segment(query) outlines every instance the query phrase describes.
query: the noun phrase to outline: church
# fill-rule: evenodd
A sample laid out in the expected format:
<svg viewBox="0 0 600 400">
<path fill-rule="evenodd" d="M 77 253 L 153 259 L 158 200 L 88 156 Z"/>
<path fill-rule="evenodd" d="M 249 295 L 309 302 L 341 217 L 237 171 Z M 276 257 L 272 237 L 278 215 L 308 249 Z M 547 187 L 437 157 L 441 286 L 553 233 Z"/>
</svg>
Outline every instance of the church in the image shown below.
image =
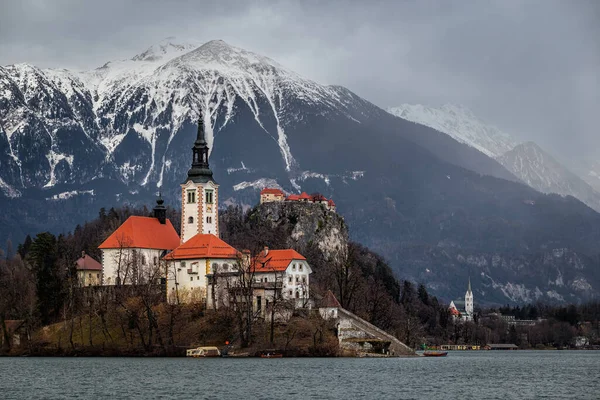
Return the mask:
<svg viewBox="0 0 600 400">
<path fill-rule="evenodd" d="M 474 313 L 474 305 L 473 294 L 471 288 L 470 277 L 468 283 L 468 288 L 465 294 L 464 300 L 457 300 L 451 301 L 448 309 L 450 313 L 454 319 L 459 319 L 463 321 L 472 321 Z"/>
<path fill-rule="evenodd" d="M 255 312 L 264 313 L 270 302 L 280 299 L 287 300 L 296 307 L 306 307 L 309 303 L 309 277 L 312 271 L 305 257 L 292 249 L 270 250 L 266 247 L 258 254 L 252 254 L 247 250 L 237 250 L 219 237 L 219 217 L 218 213 L 219 187 L 209 166 L 209 148 L 206 141 L 203 121 L 201 116 L 198 123 L 197 137 L 192 148 L 192 163 L 185 179 L 181 184 L 181 237 L 167 218 L 163 200 L 159 196 L 152 217 L 131 216 L 101 244 L 103 269 L 102 285 L 131 285 L 151 283 L 165 284 L 167 301 L 175 303 L 203 302 L 207 308 L 216 308 L 228 305 L 231 293 L 244 280 L 250 278 Z"/>
</svg>

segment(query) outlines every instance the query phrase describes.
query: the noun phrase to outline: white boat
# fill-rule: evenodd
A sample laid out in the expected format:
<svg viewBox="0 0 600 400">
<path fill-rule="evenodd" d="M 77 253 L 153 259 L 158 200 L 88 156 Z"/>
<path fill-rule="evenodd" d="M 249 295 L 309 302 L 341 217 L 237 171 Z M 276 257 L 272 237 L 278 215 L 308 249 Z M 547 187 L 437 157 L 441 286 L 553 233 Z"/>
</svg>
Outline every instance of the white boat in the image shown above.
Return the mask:
<svg viewBox="0 0 600 400">
<path fill-rule="evenodd" d="M 186 350 L 186 356 L 189 357 L 199 358 L 202 357 L 220 357 L 221 354 L 218 348 L 214 346 L 205 346 Z"/>
</svg>

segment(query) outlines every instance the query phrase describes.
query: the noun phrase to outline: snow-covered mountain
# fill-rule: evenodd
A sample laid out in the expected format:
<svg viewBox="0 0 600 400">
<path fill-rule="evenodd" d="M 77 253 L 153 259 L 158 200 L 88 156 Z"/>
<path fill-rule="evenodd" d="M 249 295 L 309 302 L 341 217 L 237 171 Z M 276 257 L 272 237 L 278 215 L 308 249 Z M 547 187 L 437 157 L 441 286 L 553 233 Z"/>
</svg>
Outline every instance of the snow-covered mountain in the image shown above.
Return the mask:
<svg viewBox="0 0 600 400">
<path fill-rule="evenodd" d="M 487 124 L 479 120 L 467 107 L 448 104 L 444 105 L 440 108 L 433 108 L 418 104 L 403 104 L 397 107 L 388 108 L 388 112 L 401 118 L 427 126 L 449 135 L 458 141 L 475 148 L 488 156 L 495 158 L 514 148 L 518 144 L 516 140 L 496 127 Z"/>
<path fill-rule="evenodd" d="M 499 162 L 516 175 L 524 182 L 536 190 L 547 193 L 554 193 L 574 196 L 596 210 L 600 210 L 600 194 L 593 189 L 590 185 L 573 173 L 533 142 L 527 142 L 517 146 L 513 149 L 498 158 Z"/>
<path fill-rule="evenodd" d="M 180 200 L 180 183 L 189 168 L 198 115 L 203 114 L 211 150 L 210 164 L 220 188 L 219 204 L 252 206 L 257 203 L 259 190 L 268 185 L 292 192 L 320 192 L 334 199 L 355 239 L 382 253 L 401 276 L 429 282 L 437 295 L 452 297 L 463 287 L 474 261 L 485 275 L 485 297 L 502 303 L 508 298 L 502 288 L 520 287 L 520 293 L 541 293 L 542 298 L 557 289 L 563 297 L 590 298 L 600 287 L 600 281 L 591 272 L 600 233 L 590 227 L 600 225 L 600 216 L 576 200 L 541 194 L 520 183 L 498 161 L 440 131 L 393 116 L 341 86 L 326 86 L 304 78 L 268 58 L 215 40 L 198 46 L 166 40 L 127 60 L 110 62 L 94 70 L 77 72 L 60 69 L 42 69 L 25 64 L 0 67 L 0 208 L 1 242 L 10 235 L 19 243 L 25 234 L 48 230 L 63 231 L 96 216 L 99 209 L 131 203 L 149 205 L 158 186 L 169 204 L 176 207 Z M 555 247 L 564 248 L 569 257 L 557 257 L 546 263 Z M 565 284 L 560 290 L 547 285 L 559 275 Z M 565 224 L 584 228 L 562 235 Z M 572 283 L 585 281 L 590 285 L 573 287 Z M 522 269 L 532 271 L 524 281 Z"/>
<path fill-rule="evenodd" d="M 449 135 L 458 141 L 475 148 L 495 159 L 520 180 L 540 192 L 574 196 L 596 210 L 600 212 L 600 193 L 593 189 L 585 180 L 594 182 L 594 168 L 590 169 L 588 179 L 583 179 L 576 175 L 533 142 L 529 142 L 520 144 L 508 134 L 493 126 L 487 124 L 479 119 L 469 110 L 465 106 L 445 105 L 440 108 L 432 108 L 421 105 L 404 104 L 398 107 L 389 108 L 388 112 L 401 118 L 417 123 L 425 125 Z M 600 174 L 597 181 L 600 183 Z"/>
</svg>

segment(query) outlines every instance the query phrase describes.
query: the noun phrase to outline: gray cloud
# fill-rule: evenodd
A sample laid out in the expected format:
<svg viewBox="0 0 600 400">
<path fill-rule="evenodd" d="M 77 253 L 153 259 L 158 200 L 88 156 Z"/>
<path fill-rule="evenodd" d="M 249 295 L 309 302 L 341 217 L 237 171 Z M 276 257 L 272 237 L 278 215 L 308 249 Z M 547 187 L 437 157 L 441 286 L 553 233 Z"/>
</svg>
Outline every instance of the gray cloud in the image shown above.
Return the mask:
<svg viewBox="0 0 600 400">
<path fill-rule="evenodd" d="M 544 0 L 516 1 L 372 1 L 366 2 L 332 1 L 327 2 L 237 1 L 208 2 L 139 0 L 135 1 L 16 1 L 0 0 L 0 65 L 25 61 L 43 67 L 94 68 L 110 60 L 128 58 L 168 36 L 201 42 L 219 38 L 231 44 L 269 56 L 303 75 L 322 83 L 343 85 L 383 107 L 406 103 L 421 103 L 437 106 L 447 103 L 463 103 L 484 119 L 525 140 L 533 140 L 564 159 L 582 156 L 598 159 L 600 139 L 596 116 L 600 109 L 600 2 L 593 0 L 562 1 Z"/>
</svg>

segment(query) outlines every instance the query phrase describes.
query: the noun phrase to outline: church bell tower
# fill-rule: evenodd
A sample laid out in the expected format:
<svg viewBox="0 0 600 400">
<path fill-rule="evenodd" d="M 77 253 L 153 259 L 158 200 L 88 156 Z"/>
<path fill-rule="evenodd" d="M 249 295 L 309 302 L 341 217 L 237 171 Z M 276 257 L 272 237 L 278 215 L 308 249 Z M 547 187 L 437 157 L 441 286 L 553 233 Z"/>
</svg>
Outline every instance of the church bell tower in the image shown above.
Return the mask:
<svg viewBox="0 0 600 400">
<path fill-rule="evenodd" d="M 472 316 L 474 308 L 473 299 L 473 294 L 471 288 L 471 284 L 470 279 L 469 277 L 468 285 L 468 289 L 465 295 L 465 311 Z"/>
<path fill-rule="evenodd" d="M 181 243 L 185 242 L 198 233 L 219 235 L 218 226 L 218 185 L 213 178 L 213 174 L 208 164 L 209 148 L 206 142 L 202 112 L 199 117 L 198 126 L 197 137 L 192 148 L 192 164 L 187 174 L 186 180 L 181 184 L 182 190 Z"/>
</svg>

